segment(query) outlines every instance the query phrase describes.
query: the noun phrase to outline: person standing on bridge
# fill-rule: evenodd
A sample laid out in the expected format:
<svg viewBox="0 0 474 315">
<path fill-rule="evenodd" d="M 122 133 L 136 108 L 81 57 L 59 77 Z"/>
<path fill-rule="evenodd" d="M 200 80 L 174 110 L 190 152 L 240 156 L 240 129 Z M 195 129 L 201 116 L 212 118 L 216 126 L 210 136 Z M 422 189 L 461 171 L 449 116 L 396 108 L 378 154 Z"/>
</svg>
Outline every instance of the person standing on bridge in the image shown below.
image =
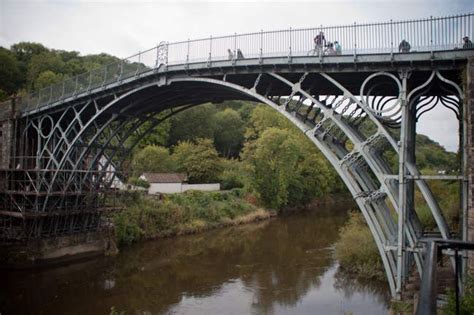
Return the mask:
<svg viewBox="0 0 474 315">
<path fill-rule="evenodd" d="M 239 49 L 237 49 L 237 59 L 244 59 L 244 56 L 241 50 Z"/>
<path fill-rule="evenodd" d="M 463 49 L 469 49 L 474 48 L 474 44 L 472 42 L 469 38 L 470 37 L 466 36 L 463 39 Z"/>
<path fill-rule="evenodd" d="M 338 41 L 336 41 L 334 42 L 334 46 L 336 54 L 337 55 L 341 55 L 342 53 L 342 48 L 340 44 L 339 45 Z"/>
<path fill-rule="evenodd" d="M 228 60 L 233 60 L 234 59 L 234 55 L 232 51 L 229 49 L 228 50 Z"/>
<path fill-rule="evenodd" d="M 322 31 L 317 35 L 315 36 L 314 40 L 315 46 L 315 50 L 318 56 L 321 56 L 323 52 L 323 47 L 325 46 L 326 42 L 326 40 L 323 32 Z"/>
<path fill-rule="evenodd" d="M 399 52 L 404 53 L 406 53 L 410 52 L 411 47 L 409 43 L 404 39 L 400 42 L 399 47 Z"/>
</svg>

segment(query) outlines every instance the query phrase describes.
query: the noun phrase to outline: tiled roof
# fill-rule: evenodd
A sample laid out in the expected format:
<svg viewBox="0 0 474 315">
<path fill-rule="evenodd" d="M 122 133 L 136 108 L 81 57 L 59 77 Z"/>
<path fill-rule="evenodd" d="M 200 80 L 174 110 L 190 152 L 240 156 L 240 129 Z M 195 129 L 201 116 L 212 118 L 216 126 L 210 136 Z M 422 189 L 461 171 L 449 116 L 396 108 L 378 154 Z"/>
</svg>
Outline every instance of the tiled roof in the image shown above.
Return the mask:
<svg viewBox="0 0 474 315">
<path fill-rule="evenodd" d="M 149 183 L 181 183 L 187 180 L 187 177 L 185 173 L 145 173 L 142 175 L 148 182 Z"/>
</svg>

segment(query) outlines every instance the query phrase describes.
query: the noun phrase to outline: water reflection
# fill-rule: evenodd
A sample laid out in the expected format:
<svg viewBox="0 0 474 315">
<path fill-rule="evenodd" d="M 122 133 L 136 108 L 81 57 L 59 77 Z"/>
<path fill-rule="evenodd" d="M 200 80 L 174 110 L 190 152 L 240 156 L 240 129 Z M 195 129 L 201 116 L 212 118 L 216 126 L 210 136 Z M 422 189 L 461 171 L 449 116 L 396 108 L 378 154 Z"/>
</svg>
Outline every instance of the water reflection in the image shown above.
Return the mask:
<svg viewBox="0 0 474 315">
<path fill-rule="evenodd" d="M 0 313 L 5 314 L 108 314 L 111 306 L 131 314 L 274 314 L 291 313 L 314 314 L 321 310 L 333 312 L 353 311 L 360 308 L 361 300 L 364 314 L 377 314 L 386 309 L 387 287 L 369 282 L 364 286 L 338 271 L 331 247 L 337 238 L 338 230 L 346 218 L 346 206 L 332 206 L 273 220 L 196 235 L 150 242 L 125 249 L 115 258 L 102 258 L 78 264 L 33 272 L 0 272 L 2 283 L 0 290 Z"/>
</svg>

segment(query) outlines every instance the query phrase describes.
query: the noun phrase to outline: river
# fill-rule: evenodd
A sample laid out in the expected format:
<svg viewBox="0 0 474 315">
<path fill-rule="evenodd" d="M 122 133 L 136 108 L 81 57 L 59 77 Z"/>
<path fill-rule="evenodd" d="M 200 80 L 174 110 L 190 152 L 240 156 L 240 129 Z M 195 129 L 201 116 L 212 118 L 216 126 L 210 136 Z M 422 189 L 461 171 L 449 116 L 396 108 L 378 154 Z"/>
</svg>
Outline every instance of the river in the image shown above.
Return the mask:
<svg viewBox="0 0 474 315">
<path fill-rule="evenodd" d="M 370 314 L 388 314 L 389 291 L 386 284 L 355 279 L 341 271 L 334 256 L 334 244 L 338 237 L 338 231 L 347 219 L 347 205 L 324 206 L 266 221 L 193 235 L 147 242 L 122 249 L 120 254 L 115 257 L 103 257 L 69 265 L 31 271 L 0 271 L 0 311 L 1 315 L 12 314 L 109 314 L 112 306 L 118 311 L 124 311 L 128 314 Z"/>
</svg>

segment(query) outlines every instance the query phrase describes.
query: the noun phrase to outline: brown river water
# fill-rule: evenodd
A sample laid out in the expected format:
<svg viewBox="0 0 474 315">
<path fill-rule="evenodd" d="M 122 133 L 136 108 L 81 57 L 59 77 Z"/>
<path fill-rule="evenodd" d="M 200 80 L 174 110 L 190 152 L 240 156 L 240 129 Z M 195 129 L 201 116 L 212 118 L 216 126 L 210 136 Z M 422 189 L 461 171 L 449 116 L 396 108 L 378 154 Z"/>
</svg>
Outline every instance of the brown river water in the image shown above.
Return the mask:
<svg viewBox="0 0 474 315">
<path fill-rule="evenodd" d="M 334 256 L 334 244 L 337 240 L 339 229 L 347 219 L 348 206 L 343 204 L 324 206 L 271 220 L 192 235 L 146 242 L 122 249 L 119 255 L 112 257 L 102 257 L 80 263 L 31 271 L 0 271 L 0 314 L 109 314 L 112 306 L 118 311 L 124 311 L 128 314 L 355 314 L 387 314 L 389 297 L 388 284 L 354 278 L 341 271 Z"/>
</svg>

